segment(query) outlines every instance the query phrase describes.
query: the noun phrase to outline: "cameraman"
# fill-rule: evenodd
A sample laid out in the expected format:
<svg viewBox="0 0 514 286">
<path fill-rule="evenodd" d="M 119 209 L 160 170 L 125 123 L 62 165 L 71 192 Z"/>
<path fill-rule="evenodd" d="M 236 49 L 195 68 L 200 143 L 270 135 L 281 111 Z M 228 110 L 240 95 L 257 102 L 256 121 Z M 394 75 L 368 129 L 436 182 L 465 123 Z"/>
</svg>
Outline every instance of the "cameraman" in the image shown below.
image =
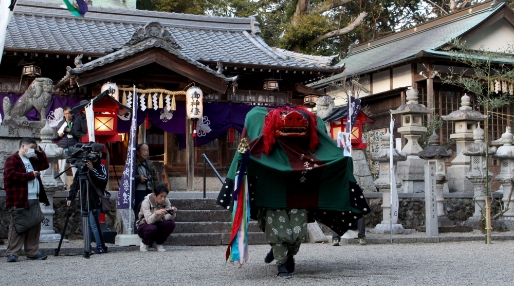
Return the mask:
<svg viewBox="0 0 514 286">
<path fill-rule="evenodd" d="M 165 185 L 159 182 L 152 193 L 147 195 L 143 200 L 136 224 L 138 236 L 142 239 L 140 246 L 140 251 L 146 252 L 150 246 L 160 252 L 164 252 L 166 251 L 162 244 L 164 243 L 175 228 L 175 220 L 177 208 L 171 206 L 170 202 L 167 198 L 169 191 Z"/>
<path fill-rule="evenodd" d="M 67 106 L 64 109 L 64 117 L 62 121 L 56 126 L 57 132 L 57 137 L 56 139 L 58 146 L 66 150 L 70 147 L 74 146 L 81 138 L 73 133 L 73 125 L 74 117 L 71 111 L 71 107 Z M 65 171 L 67 163 L 65 159 L 58 160 L 59 168 L 59 172 Z M 60 178 L 65 183 L 65 189 L 67 189 L 67 177 L 66 173 L 63 173 Z M 75 176 L 76 168 L 72 167 L 73 176 Z"/>
<path fill-rule="evenodd" d="M 139 211 L 140 205 L 144 198 L 154 190 L 156 185 L 160 182 L 157 172 L 154 166 L 152 161 L 148 160 L 149 153 L 149 149 L 147 144 L 142 143 L 136 146 L 137 164 L 137 175 L 135 178 L 136 183 L 136 187 L 134 208 L 134 213 L 137 218 Z"/>
<path fill-rule="evenodd" d="M 105 191 L 108 179 L 106 168 L 101 162 L 99 153 L 92 152 L 86 156 L 87 163 L 84 166 L 80 167 L 74 178 L 73 184 L 70 188 L 69 196 L 67 198 L 67 206 L 71 206 L 71 201 L 75 196 L 75 192 L 80 191 L 80 183 L 82 183 L 81 202 L 82 202 L 81 209 L 83 213 L 88 212 L 89 224 L 89 233 L 93 232 L 96 244 L 94 251 L 96 254 L 107 253 L 107 248 L 103 243 L 103 238 L 101 230 L 99 229 L 98 218 L 100 211 L 100 199 L 92 185 L 87 190 L 87 182 L 95 185 L 99 190 Z M 80 175 L 87 175 L 87 181 L 80 180 Z M 83 236 L 88 235 L 83 232 Z"/>
</svg>

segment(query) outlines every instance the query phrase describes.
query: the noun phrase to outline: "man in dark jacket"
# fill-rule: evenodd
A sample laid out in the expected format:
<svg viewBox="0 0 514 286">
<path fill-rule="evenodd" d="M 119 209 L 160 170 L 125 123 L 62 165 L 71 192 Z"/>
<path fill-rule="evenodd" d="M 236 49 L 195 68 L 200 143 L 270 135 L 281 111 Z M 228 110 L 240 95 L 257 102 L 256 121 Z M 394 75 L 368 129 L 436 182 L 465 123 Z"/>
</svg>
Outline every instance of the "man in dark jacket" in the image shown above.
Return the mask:
<svg viewBox="0 0 514 286">
<path fill-rule="evenodd" d="M 57 125 L 57 136 L 58 143 L 57 141 L 58 146 L 62 148 L 66 151 L 69 147 L 74 146 L 81 138 L 74 133 L 73 125 L 74 121 L 74 117 L 71 111 L 71 107 L 67 106 L 64 109 L 64 117 L 62 121 Z M 66 159 L 61 159 L 58 161 L 59 165 L 59 173 L 65 170 L 67 166 Z M 66 173 L 63 173 L 60 178 L 64 183 L 66 188 L 67 184 L 67 177 Z M 73 177 L 76 173 L 76 169 L 74 166 L 72 169 Z"/>
<path fill-rule="evenodd" d="M 82 109 L 79 114 L 74 120 L 72 128 L 72 134 L 78 138 L 78 142 L 81 142 L 82 137 L 88 134 L 87 127 L 87 121 L 85 111 L 85 109 Z M 89 102 L 86 100 L 80 101 L 80 105 L 84 105 L 82 104 Z"/>
<path fill-rule="evenodd" d="M 9 212 L 20 208 L 40 208 L 40 202 L 44 203 L 48 207 L 50 204 L 40 178 L 40 172 L 49 168 L 49 164 L 45 153 L 37 146 L 37 142 L 32 138 L 21 138 L 19 145 L 19 150 L 7 158 L 4 164 L 4 183 L 6 195 L 6 206 Z M 39 241 L 41 228 L 41 224 L 38 224 L 24 233 L 17 233 L 11 218 L 8 234 L 8 244 L 6 254 L 7 258 L 7 262 L 16 262 L 21 248 L 23 247 L 28 259 L 37 260 L 43 260 L 47 258 L 47 255 L 39 252 Z"/>
<path fill-rule="evenodd" d="M 84 236 L 92 232 L 95 239 L 96 245 L 94 252 L 98 254 L 107 252 L 107 248 L 103 242 L 103 237 L 99 226 L 99 222 L 98 218 L 100 213 L 100 198 L 94 188 L 98 189 L 104 193 L 107 185 L 108 177 L 106 167 L 101 163 L 100 154 L 92 152 L 91 154 L 97 154 L 97 159 L 89 161 L 82 167 L 78 171 L 74 178 L 67 200 L 67 206 L 71 206 L 71 200 L 75 197 L 75 193 L 79 191 L 81 206 L 81 210 L 83 214 L 88 216 L 89 220 L 89 230 L 83 230 Z M 91 247 L 90 245 L 87 251 L 91 251 Z M 82 175 L 84 180 L 80 180 Z"/>
<path fill-rule="evenodd" d="M 147 144 L 142 143 L 137 145 L 136 150 L 137 159 L 136 160 L 137 168 L 136 170 L 137 174 L 135 178 L 136 184 L 134 211 L 135 217 L 137 217 L 139 213 L 139 207 L 145 196 L 151 193 L 155 190 L 155 187 L 160 181 L 159 177 L 155 168 L 152 161 L 148 159 L 149 155 L 149 149 Z"/>
</svg>

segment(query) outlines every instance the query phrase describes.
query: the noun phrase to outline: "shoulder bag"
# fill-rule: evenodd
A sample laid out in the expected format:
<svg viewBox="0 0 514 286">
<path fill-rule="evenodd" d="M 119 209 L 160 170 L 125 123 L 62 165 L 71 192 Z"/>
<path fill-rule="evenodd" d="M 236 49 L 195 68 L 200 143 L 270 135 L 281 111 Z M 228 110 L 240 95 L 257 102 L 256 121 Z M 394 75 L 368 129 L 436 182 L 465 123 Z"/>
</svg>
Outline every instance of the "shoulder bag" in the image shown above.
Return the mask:
<svg viewBox="0 0 514 286">
<path fill-rule="evenodd" d="M 29 200 L 29 205 L 28 209 L 22 208 L 17 208 L 11 211 L 12 219 L 14 227 L 17 233 L 21 234 L 31 229 L 44 220 L 44 216 L 39 205 L 38 206 L 39 202 L 35 201 L 31 202 Z"/>
</svg>

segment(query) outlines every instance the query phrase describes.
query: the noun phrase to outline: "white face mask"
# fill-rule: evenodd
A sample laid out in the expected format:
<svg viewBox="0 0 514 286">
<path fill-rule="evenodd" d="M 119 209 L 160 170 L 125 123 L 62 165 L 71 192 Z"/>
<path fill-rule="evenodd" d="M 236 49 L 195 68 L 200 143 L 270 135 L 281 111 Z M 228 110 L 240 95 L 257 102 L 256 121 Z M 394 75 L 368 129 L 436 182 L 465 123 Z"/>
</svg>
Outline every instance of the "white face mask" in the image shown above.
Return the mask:
<svg viewBox="0 0 514 286">
<path fill-rule="evenodd" d="M 27 158 L 32 158 L 37 156 L 36 152 L 35 154 L 35 149 L 31 148 L 30 148 L 26 151 L 25 156 Z"/>
</svg>

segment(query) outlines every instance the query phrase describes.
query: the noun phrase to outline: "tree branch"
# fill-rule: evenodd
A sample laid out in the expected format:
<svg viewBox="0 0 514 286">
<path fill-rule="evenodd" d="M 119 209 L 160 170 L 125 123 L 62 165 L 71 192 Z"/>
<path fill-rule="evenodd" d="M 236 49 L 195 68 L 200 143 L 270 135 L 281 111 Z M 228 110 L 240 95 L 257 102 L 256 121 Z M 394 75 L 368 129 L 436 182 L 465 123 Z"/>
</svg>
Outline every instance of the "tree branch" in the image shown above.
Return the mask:
<svg viewBox="0 0 514 286">
<path fill-rule="evenodd" d="M 444 12 L 444 13 L 449 14 L 449 13 L 440 6 L 432 1 L 430 0 L 426 0 L 426 1 L 435 6 Z"/>
<path fill-rule="evenodd" d="M 296 25 L 299 24 L 299 18 L 300 20 L 302 16 L 306 15 L 310 0 L 299 0 L 297 3 L 295 12 L 291 20 L 292 25 Z"/>
<path fill-rule="evenodd" d="M 314 10 L 309 11 L 310 14 L 317 13 L 322 13 L 330 10 L 334 8 L 342 6 L 355 0 L 327 0 L 329 1 L 325 1 L 320 5 L 313 9 Z"/>
<path fill-rule="evenodd" d="M 318 37 L 310 42 L 310 45 L 313 46 L 326 39 L 329 38 L 346 34 L 353 30 L 362 23 L 367 14 L 366 12 L 361 12 L 357 18 L 351 23 L 347 26 L 345 28 L 330 32 Z"/>
</svg>

